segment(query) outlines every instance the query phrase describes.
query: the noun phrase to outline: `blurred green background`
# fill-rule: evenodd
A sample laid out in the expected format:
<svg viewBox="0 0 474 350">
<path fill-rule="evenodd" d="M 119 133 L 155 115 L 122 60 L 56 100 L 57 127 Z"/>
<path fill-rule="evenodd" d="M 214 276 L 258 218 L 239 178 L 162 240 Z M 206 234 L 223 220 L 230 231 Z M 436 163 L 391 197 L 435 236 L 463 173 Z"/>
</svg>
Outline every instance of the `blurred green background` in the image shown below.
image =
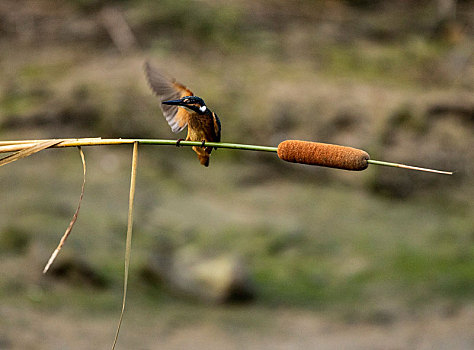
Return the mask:
<svg viewBox="0 0 474 350">
<path fill-rule="evenodd" d="M 342 144 L 365 149 L 376 159 L 456 171 L 452 177 L 373 166 L 360 173 L 283 163 L 273 154 L 219 150 L 213 152 L 209 169 L 201 166 L 190 148 L 140 146 L 129 300 L 118 348 L 153 349 L 259 349 L 318 348 L 385 349 L 390 348 L 473 349 L 474 287 L 474 1 L 350 1 L 270 0 L 96 1 L 1 0 L 0 7 L 0 140 L 76 137 L 135 138 L 176 138 L 160 113 L 158 102 L 146 85 L 142 67 L 146 58 L 194 91 L 222 119 L 222 141 L 275 146 L 287 138 Z M 72 217 L 79 196 L 82 174 L 80 158 L 76 149 L 49 150 L 1 168 L 0 179 L 0 349 L 85 349 L 110 347 L 120 309 L 131 156 L 130 146 L 85 147 L 88 172 L 84 200 L 77 224 L 48 277 L 40 272 Z M 236 292 L 208 296 L 215 283 L 225 285 L 231 275 L 238 277 Z M 212 276 L 194 277 L 199 265 Z M 225 281 L 208 281 L 218 275 Z M 190 283 L 175 283 L 178 277 Z"/>
</svg>

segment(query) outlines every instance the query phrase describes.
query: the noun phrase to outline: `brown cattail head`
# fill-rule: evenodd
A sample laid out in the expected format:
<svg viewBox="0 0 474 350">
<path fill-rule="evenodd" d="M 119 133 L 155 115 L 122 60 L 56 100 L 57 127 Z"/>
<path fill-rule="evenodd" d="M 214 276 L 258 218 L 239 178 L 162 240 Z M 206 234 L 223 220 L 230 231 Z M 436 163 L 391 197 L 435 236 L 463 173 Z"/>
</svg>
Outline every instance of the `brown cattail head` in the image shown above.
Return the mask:
<svg viewBox="0 0 474 350">
<path fill-rule="evenodd" d="M 281 142 L 278 146 L 277 153 L 280 159 L 290 162 L 321 166 L 349 170 L 365 170 L 368 166 L 369 154 L 365 151 L 350 147 L 322 143 L 292 140 L 288 140 Z"/>
</svg>

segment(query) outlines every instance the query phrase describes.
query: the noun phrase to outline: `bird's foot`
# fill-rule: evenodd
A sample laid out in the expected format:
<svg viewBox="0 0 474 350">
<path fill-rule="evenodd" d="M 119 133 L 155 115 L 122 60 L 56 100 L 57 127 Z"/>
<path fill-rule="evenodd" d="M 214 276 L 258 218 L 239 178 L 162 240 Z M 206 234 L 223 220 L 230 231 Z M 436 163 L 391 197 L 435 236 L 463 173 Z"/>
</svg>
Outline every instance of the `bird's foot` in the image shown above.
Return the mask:
<svg viewBox="0 0 474 350">
<path fill-rule="evenodd" d="M 205 147 L 205 140 L 202 140 L 201 147 Z"/>
<path fill-rule="evenodd" d="M 180 147 L 180 142 L 185 140 L 181 138 L 179 139 L 178 139 L 176 143 L 176 147 Z"/>
</svg>

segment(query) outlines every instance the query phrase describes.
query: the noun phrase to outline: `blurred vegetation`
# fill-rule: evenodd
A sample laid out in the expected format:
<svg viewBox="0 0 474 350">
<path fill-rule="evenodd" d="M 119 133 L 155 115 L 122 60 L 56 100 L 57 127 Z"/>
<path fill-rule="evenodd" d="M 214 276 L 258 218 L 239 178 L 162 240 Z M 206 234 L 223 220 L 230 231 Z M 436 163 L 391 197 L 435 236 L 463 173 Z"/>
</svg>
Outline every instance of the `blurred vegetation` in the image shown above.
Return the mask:
<svg viewBox="0 0 474 350">
<path fill-rule="evenodd" d="M 433 2 L 377 1 L 292 1 L 270 0 L 225 2 L 217 0 L 149 1 L 133 0 L 111 1 L 83 0 L 60 3 L 4 0 L 0 6 L 0 136 L 3 140 L 56 137 L 108 137 L 173 138 L 141 73 L 146 57 L 203 97 L 223 122 L 223 141 L 272 145 L 289 138 L 335 143 L 367 149 L 372 158 L 456 171 L 452 178 L 370 166 L 363 174 L 285 164 L 272 155 L 219 150 L 213 154 L 210 169 L 203 169 L 188 149 L 141 147 L 131 287 L 131 305 L 174 303 L 161 286 L 150 287 L 139 277 L 153 246 L 158 248 L 165 238 L 176 247 L 195 244 L 214 254 L 227 251 L 244 257 L 257 287 L 257 302 L 261 306 L 313 307 L 319 310 L 333 310 L 350 319 L 387 321 L 405 312 L 440 302 L 455 306 L 474 301 L 474 127 L 473 2 L 458 0 L 455 19 L 441 13 Z M 41 278 L 40 271 L 71 217 L 80 190 L 81 168 L 76 150 L 51 150 L 1 169 L 0 252 L 2 256 L 0 297 L 9 302 L 57 307 L 65 297 L 88 310 L 118 310 L 131 152 L 128 147 L 102 147 L 85 150 L 89 172 L 83 207 L 73 233 L 64 248 L 107 282 L 90 296 L 93 283 L 79 288 L 77 282 Z M 138 44 L 125 52 L 116 45 L 103 19 L 105 9 L 114 8 L 127 22 Z"/>
</svg>

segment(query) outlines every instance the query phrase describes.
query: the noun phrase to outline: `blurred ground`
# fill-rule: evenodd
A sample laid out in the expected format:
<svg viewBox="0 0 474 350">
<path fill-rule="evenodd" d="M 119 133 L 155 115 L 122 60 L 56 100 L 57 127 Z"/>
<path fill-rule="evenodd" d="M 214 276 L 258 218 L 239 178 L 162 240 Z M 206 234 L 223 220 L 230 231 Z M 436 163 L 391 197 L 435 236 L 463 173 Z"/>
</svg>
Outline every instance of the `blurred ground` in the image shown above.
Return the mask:
<svg viewBox="0 0 474 350">
<path fill-rule="evenodd" d="M 111 137 L 174 138 L 144 80 L 142 66 L 146 57 L 203 97 L 223 122 L 223 141 L 272 145 L 289 138 L 329 142 L 363 148 L 377 159 L 457 171 L 452 178 L 373 166 L 359 174 L 283 163 L 271 154 L 219 150 L 212 154 L 210 169 L 200 166 L 190 149 L 170 147 L 140 147 L 129 305 L 119 343 L 124 348 L 279 348 L 468 349 L 474 347 L 472 331 L 474 284 L 474 86 L 473 43 L 474 5 L 472 1 L 374 1 L 282 1 L 162 1 L 65 1 L 58 5 L 45 1 L 4 1 L 0 2 L 0 138 L 4 140 L 57 137 Z M 44 278 L 40 272 L 74 212 L 81 184 L 81 164 L 76 150 L 49 150 L 1 169 L 0 242 L 0 349 L 81 349 L 110 346 L 120 304 L 131 151 L 128 146 L 85 148 L 88 171 L 85 197 L 76 227 L 57 262 L 63 271 Z M 215 306 L 173 295 L 165 284 L 145 279 L 143 273 L 151 254 L 186 247 L 198 249 L 206 256 L 225 254 L 238 257 L 249 270 L 257 298 L 245 305 Z"/>
<path fill-rule="evenodd" d="M 120 347 L 128 349 L 243 349 L 305 349 L 309 348 L 330 349 L 470 349 L 472 345 L 472 319 L 474 314 L 471 308 L 455 316 L 446 317 L 437 314 L 388 325 L 378 325 L 362 323 L 354 324 L 341 324 L 307 311 L 283 310 L 270 311 L 253 308 L 244 310 L 236 309 L 200 310 L 206 318 L 189 323 L 189 315 L 185 315 L 182 309 L 177 312 L 167 308 L 163 310 L 143 311 L 129 310 L 127 318 L 134 321 L 126 323 L 121 338 Z M 1 339 L 3 348 L 24 349 L 62 349 L 66 348 L 81 349 L 100 348 L 109 348 L 116 316 L 79 315 L 68 312 L 39 312 L 21 308 L 14 310 L 3 308 L 2 315 L 10 318 L 4 329 L 17 336 L 14 340 Z M 28 320 L 19 317 L 19 310 L 29 314 Z M 191 309 L 192 319 L 197 318 L 196 311 Z M 28 332 L 18 332 L 22 329 L 28 328 Z M 190 307 L 186 307 L 186 313 L 190 313 Z M 58 317 L 63 321 L 59 324 Z"/>
</svg>

